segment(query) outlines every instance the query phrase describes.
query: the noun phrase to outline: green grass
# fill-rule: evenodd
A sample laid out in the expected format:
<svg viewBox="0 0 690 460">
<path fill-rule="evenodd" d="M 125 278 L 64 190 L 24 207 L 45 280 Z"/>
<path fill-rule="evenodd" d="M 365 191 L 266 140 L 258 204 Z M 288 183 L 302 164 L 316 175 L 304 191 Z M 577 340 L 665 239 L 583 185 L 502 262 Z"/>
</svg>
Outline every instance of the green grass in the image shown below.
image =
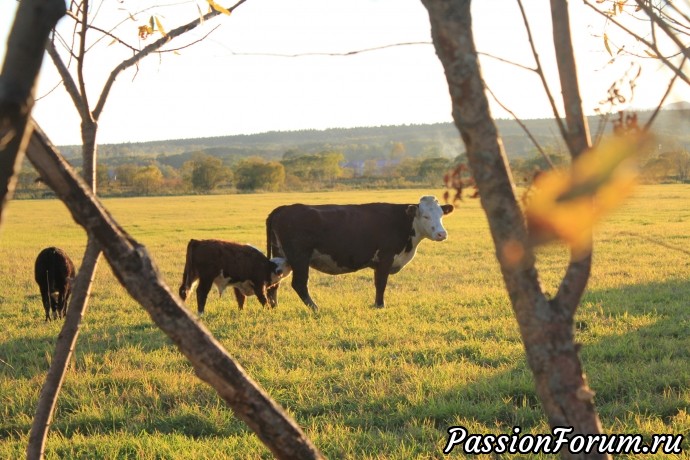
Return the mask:
<svg viewBox="0 0 690 460">
<path fill-rule="evenodd" d="M 314 318 L 287 284 L 280 292 L 280 305 L 276 310 L 263 309 L 253 297 L 239 313 L 232 295 L 210 296 L 203 322 L 258 383 L 296 419 L 328 458 L 379 459 L 441 459 L 448 425 L 465 425 L 471 432 L 506 433 L 516 424 L 526 432 L 549 432 L 525 364 L 523 349 L 499 271 L 485 217 L 476 200 L 468 200 L 443 220 L 451 238 L 443 243 L 423 242 L 414 261 L 389 281 L 385 309 L 373 309 L 374 291 L 372 270 L 335 277 L 312 271 L 309 288 L 322 313 Z M 597 228 L 594 267 L 589 289 L 577 316 L 577 340 L 583 343 L 582 359 L 605 429 L 612 433 L 689 433 L 690 427 L 690 186 L 642 186 L 635 197 Z M 199 381 L 185 359 L 116 281 L 106 262 L 102 260 L 72 365 L 66 377 L 47 445 L 46 458 L 110 459 L 269 458 L 270 453 L 209 387 Z M 59 201 L 12 201 L 0 233 L 0 327 L 0 458 L 23 458 L 31 420 L 61 324 L 43 322 L 44 314 L 33 278 L 33 262 L 40 249 L 53 244 L 66 249 L 78 266 L 86 237 Z M 108 199 L 104 202 L 118 221 L 148 249 L 174 292 L 181 279 L 187 241 L 191 238 L 218 238 L 251 243 L 265 251 L 264 217 L 277 205 L 290 203 L 365 202 L 372 201 L 413 202 L 433 189 L 152 198 Z M 566 251 L 556 245 L 538 249 L 540 276 L 547 292 L 555 292 L 568 260 Z"/>
</svg>

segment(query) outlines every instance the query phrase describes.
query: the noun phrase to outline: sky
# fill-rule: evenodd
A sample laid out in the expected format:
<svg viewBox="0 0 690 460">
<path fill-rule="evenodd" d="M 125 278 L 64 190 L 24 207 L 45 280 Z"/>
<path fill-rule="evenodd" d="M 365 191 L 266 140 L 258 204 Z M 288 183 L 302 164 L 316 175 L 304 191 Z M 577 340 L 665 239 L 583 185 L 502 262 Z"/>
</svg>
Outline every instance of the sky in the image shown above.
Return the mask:
<svg viewBox="0 0 690 460">
<path fill-rule="evenodd" d="M 151 55 L 117 77 L 99 122 L 98 142 L 103 144 L 234 135 L 276 131 L 451 122 L 451 104 L 443 69 L 432 47 L 428 15 L 420 0 L 248 0 L 229 16 L 219 15 L 165 47 L 183 47 L 176 52 Z M 505 62 L 496 57 L 530 67 L 534 66 L 522 18 L 515 0 L 475 0 L 472 7 L 475 38 L 485 81 L 500 101 L 520 118 L 545 118 L 553 115 L 536 73 Z M 601 36 L 607 31 L 614 50 L 626 40 L 604 25 L 604 20 L 577 1 L 571 1 L 572 30 L 585 111 L 591 113 L 606 96 L 608 87 L 628 69 L 630 62 L 620 56 L 612 65 Z M 206 1 L 105 0 L 97 18 L 99 26 L 109 29 L 130 13 L 142 12 L 116 29 L 118 36 L 134 46 L 144 46 L 152 40 L 139 41 L 136 29 L 156 13 L 167 30 L 191 21 L 208 8 Z M 41 73 L 33 116 L 56 145 L 80 144 L 80 120 L 72 102 L 66 94 L 50 59 L 46 57 Z M 108 39 L 96 43 L 87 55 L 85 84 L 93 106 L 110 72 L 132 52 Z M 526 0 L 526 6 L 540 57 L 556 100 L 560 98 L 551 37 L 550 14 L 547 0 Z M 637 107 L 654 107 L 665 90 L 668 74 L 655 59 L 645 62 L 632 103 Z M 0 0 L 0 56 L 4 57 L 6 41 L 17 4 L 16 0 Z M 328 55 L 411 42 L 426 43 L 392 47 L 346 56 Z M 499 119 L 512 116 L 492 100 L 491 113 Z M 73 22 L 65 17 L 57 27 L 69 39 Z M 679 91 L 672 100 L 682 100 L 685 94 Z M 205 36 L 201 43 L 185 46 Z"/>
</svg>

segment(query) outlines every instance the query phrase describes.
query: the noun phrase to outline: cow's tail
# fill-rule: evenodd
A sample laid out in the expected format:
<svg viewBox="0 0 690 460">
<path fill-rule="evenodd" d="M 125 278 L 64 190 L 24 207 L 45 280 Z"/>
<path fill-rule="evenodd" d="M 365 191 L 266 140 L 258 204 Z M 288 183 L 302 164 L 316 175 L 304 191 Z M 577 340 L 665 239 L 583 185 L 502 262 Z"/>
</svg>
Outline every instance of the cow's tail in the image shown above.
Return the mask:
<svg viewBox="0 0 690 460">
<path fill-rule="evenodd" d="M 268 215 L 268 216 L 266 220 L 266 224 L 267 246 L 267 258 L 271 260 L 272 252 L 272 243 L 271 239 L 272 233 L 272 223 L 273 217 L 275 210 Z"/>
<path fill-rule="evenodd" d="M 187 300 L 186 299 L 188 292 L 191 287 L 196 276 L 194 272 L 193 255 L 194 247 L 197 245 L 198 241 L 194 239 L 190 239 L 187 247 L 186 254 L 186 259 L 184 268 L 183 275 L 182 283 L 179 290 L 180 292 L 180 296 L 183 300 Z"/>
</svg>

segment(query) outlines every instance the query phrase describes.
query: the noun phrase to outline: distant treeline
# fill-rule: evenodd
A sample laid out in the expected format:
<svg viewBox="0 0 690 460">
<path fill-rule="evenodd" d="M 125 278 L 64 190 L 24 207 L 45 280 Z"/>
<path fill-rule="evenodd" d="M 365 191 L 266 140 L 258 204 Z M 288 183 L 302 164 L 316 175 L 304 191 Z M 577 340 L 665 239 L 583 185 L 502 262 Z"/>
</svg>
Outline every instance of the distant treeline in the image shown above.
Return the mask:
<svg viewBox="0 0 690 460">
<path fill-rule="evenodd" d="M 273 132 L 263 134 L 119 144 L 99 145 L 98 184 L 100 195 L 124 196 L 136 195 L 295 190 L 397 187 L 442 186 L 443 173 L 465 161 L 464 149 L 453 124 L 391 126 L 384 127 Z M 662 111 L 654 125 L 658 143 L 652 151 L 641 153 L 641 165 L 644 178 L 649 182 L 687 181 L 690 175 L 690 143 L 687 111 Z M 548 169 L 546 161 L 519 125 L 513 120 L 498 120 L 497 124 L 517 183 L 530 182 L 536 171 Z M 562 165 L 568 162 L 565 148 L 559 137 L 554 119 L 523 121 L 555 165 Z M 52 194 L 36 180 L 36 173 L 26 165 L 19 178 L 17 197 L 39 197 Z M 81 165 L 80 147 L 68 146 L 59 149 L 78 170 Z M 590 123 L 595 139 L 599 130 L 610 131 L 608 120 L 601 117 L 590 117 Z M 639 117 L 643 122 L 648 113 L 642 113 Z"/>
</svg>

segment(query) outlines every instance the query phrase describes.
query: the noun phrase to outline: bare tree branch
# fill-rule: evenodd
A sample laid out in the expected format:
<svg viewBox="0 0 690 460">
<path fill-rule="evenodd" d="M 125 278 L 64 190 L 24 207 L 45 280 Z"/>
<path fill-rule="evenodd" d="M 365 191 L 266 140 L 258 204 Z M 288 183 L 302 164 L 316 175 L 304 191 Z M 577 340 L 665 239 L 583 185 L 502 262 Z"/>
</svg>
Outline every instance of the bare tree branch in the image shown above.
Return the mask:
<svg viewBox="0 0 690 460">
<path fill-rule="evenodd" d="M 593 5 L 587 0 L 583 0 L 585 4 L 599 14 L 607 18 L 609 21 L 628 34 L 645 45 L 656 54 L 657 58 L 687 84 L 690 85 L 690 79 L 680 68 L 676 66 L 666 57 L 662 53 L 655 43 L 649 41 L 643 37 L 626 27 L 619 21 L 612 17 L 607 16 L 594 5 Z M 690 51 L 684 51 L 684 54 L 688 52 Z"/>
<path fill-rule="evenodd" d="M 515 113 L 504 105 L 491 90 L 486 84 L 485 87 L 487 91 L 488 91 L 493 98 L 504 110 L 508 112 L 528 136 L 535 147 L 540 153 L 547 163 L 551 169 L 554 169 L 555 167 L 552 161 L 547 153 L 543 149 L 531 132 L 523 122 L 519 119 Z"/>
<path fill-rule="evenodd" d="M 131 58 L 124 61 L 114 68 L 109 76 L 104 86 L 98 101 L 92 113 L 95 119 L 99 118 L 111 89 L 116 79 L 121 72 L 134 65 L 142 59 L 175 38 L 195 28 L 204 21 L 221 14 L 218 11 L 214 10 L 205 15 L 170 31 L 164 36 L 145 47 Z M 233 6 L 227 9 L 231 12 L 247 0 L 240 0 Z"/>
<path fill-rule="evenodd" d="M 49 41 L 46 46 L 46 49 L 60 75 L 63 84 L 74 105 L 77 109 L 82 119 L 88 116 L 89 107 L 84 99 L 82 98 L 78 88 L 67 67 L 62 60 L 52 41 Z"/>
<path fill-rule="evenodd" d="M 203 325 L 196 321 L 164 282 L 146 249 L 123 230 L 56 151 L 44 134 L 36 127 L 27 153 L 28 157 L 43 179 L 67 205 L 73 217 L 100 245 L 116 277 L 133 297 L 145 308 L 155 323 L 169 336 L 179 349 L 190 361 L 199 377 L 211 385 L 230 406 L 238 417 L 247 423 L 278 459 L 321 459 L 321 455 L 294 421 L 254 382 L 213 337 Z"/>
<path fill-rule="evenodd" d="M 587 121 L 582 109 L 577 72 L 571 38 L 567 0 L 551 0 L 554 44 L 558 58 L 557 62 L 561 84 L 565 112 L 568 129 L 566 143 L 569 147 L 571 156 L 574 160 L 591 147 L 591 143 Z M 555 297 L 552 301 L 552 305 L 562 308 L 572 319 L 588 282 L 591 269 L 592 256 L 591 251 L 585 256 L 575 256 L 571 250 L 571 260 Z"/>
<path fill-rule="evenodd" d="M 5 59 L 0 76 L 0 224 L 3 218 L 5 206 L 13 194 L 16 182 L 16 173 L 20 168 L 26 146 L 31 132 L 28 128 L 30 114 L 33 107 L 36 82 L 38 73 L 43 60 L 43 49 L 48 38 L 50 31 L 64 14 L 64 3 L 60 0 L 26 0 L 19 3 L 15 19 L 8 39 Z"/>
<path fill-rule="evenodd" d="M 100 256 L 100 249 L 95 240 L 89 238 L 79 271 L 74 283 L 74 289 L 64 324 L 57 339 L 55 350 L 46 379 L 42 388 L 31 428 L 27 450 L 27 460 L 38 460 L 44 458 L 45 446 L 49 429 L 56 407 L 58 395 L 63 383 L 68 364 L 75 349 L 81 321 L 86 310 L 93 280 Z"/>
<path fill-rule="evenodd" d="M 542 83 L 546 95 L 549 101 L 555 120 L 563 138 L 566 139 L 566 130 L 555 103 L 555 101 L 549 88 L 540 60 L 539 55 L 536 49 L 531 31 L 531 28 L 523 5 L 522 0 L 516 0 L 520 9 L 523 20 L 528 36 L 528 41 L 530 45 L 533 56 L 535 60 L 536 67 L 535 71 L 538 75 Z"/>
<path fill-rule="evenodd" d="M 230 51 L 231 54 L 237 56 L 254 56 L 277 57 L 293 58 L 318 56 L 333 57 L 349 56 L 397 47 L 419 45 L 432 45 L 432 42 L 420 41 L 413 42 L 406 42 L 396 43 L 378 46 L 338 53 L 334 52 L 316 52 L 294 53 L 261 53 L 239 52 Z"/>
<path fill-rule="evenodd" d="M 652 125 L 659 113 L 664 103 L 670 94 L 673 87 L 679 75 L 675 74 L 670 81 L 664 94 L 657 105 L 654 111 L 643 127 L 643 130 L 648 131 Z M 685 56 L 679 67 L 682 68 L 686 60 Z"/>
</svg>

